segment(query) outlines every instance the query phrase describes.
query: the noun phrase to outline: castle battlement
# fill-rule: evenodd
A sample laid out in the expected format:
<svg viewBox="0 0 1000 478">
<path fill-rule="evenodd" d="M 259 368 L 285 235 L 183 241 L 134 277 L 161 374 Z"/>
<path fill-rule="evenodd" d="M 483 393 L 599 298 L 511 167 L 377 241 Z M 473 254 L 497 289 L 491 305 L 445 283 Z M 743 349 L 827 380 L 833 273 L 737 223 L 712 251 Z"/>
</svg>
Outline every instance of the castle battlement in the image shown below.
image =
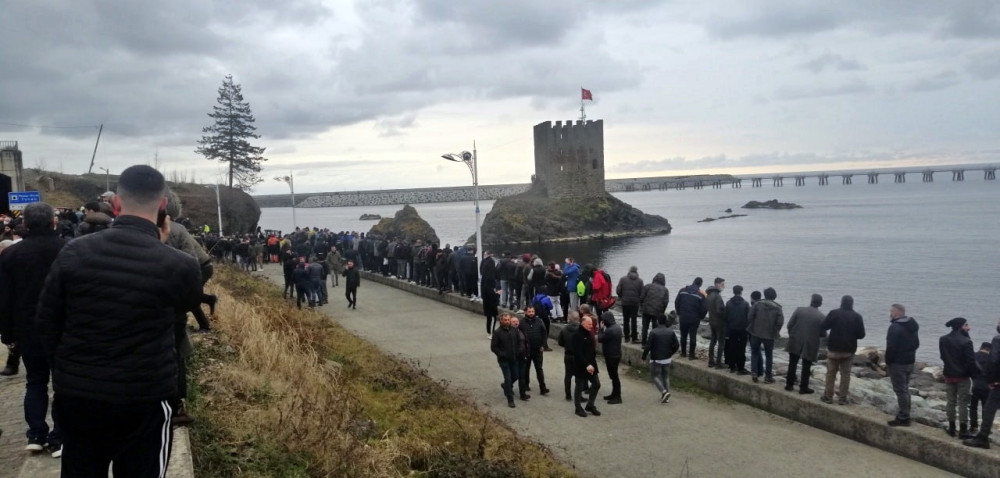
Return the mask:
<svg viewBox="0 0 1000 478">
<path fill-rule="evenodd" d="M 547 121 L 534 126 L 535 166 L 535 180 L 542 184 L 550 198 L 583 197 L 602 195 L 605 191 L 604 174 L 603 120 L 574 121 L 559 121 L 554 123 Z"/>
</svg>

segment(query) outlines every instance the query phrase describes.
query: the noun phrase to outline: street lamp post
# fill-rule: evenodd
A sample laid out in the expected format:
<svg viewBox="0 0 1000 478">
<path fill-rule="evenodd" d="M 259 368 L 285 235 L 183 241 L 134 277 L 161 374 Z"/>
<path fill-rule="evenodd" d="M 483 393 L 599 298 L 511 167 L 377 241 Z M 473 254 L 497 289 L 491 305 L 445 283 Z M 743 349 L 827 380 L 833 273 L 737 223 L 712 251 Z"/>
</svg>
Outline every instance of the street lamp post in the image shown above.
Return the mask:
<svg viewBox="0 0 1000 478">
<path fill-rule="evenodd" d="M 291 201 L 293 220 L 293 229 L 297 228 L 296 205 L 294 190 L 294 179 L 292 170 L 290 170 L 290 174 L 287 176 L 279 176 L 274 178 L 275 180 L 285 182 L 289 185 L 290 189 L 291 197 Z"/>
<path fill-rule="evenodd" d="M 219 227 L 219 236 L 222 237 L 223 235 L 223 225 L 221 211 L 221 201 L 219 189 L 219 184 L 215 184 L 215 189 L 217 201 L 217 211 Z"/>
<path fill-rule="evenodd" d="M 469 169 L 472 176 L 474 191 L 475 217 L 476 250 L 477 258 L 477 276 L 478 278 L 477 287 L 482 287 L 482 278 L 481 271 L 478 264 L 483 256 L 482 239 L 479 200 L 477 152 L 474 142 L 473 152 L 464 151 L 459 154 L 446 154 L 442 155 L 443 158 L 450 161 L 464 163 Z"/>
<path fill-rule="evenodd" d="M 98 168 L 106 173 L 106 187 L 105 191 L 110 191 L 110 173 L 108 168 L 100 167 Z"/>
</svg>

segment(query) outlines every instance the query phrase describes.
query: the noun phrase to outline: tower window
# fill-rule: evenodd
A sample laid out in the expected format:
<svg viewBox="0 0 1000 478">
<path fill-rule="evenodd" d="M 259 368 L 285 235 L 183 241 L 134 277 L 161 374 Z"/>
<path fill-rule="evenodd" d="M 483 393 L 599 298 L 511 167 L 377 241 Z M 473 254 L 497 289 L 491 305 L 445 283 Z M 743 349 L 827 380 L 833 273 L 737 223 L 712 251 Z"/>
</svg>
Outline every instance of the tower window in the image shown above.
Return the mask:
<svg viewBox="0 0 1000 478">
<path fill-rule="evenodd" d="M 597 159 L 593 159 L 592 162 L 592 168 L 594 169 L 598 169 L 598 163 Z"/>
</svg>

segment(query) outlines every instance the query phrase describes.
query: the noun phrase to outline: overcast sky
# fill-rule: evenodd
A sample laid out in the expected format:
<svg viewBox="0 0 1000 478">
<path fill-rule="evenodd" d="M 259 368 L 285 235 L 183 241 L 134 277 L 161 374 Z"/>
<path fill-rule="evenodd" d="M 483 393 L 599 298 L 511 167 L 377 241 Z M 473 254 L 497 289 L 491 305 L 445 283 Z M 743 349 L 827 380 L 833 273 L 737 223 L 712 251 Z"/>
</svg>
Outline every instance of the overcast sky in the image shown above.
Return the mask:
<svg viewBox="0 0 1000 478">
<path fill-rule="evenodd" d="M 595 101 L 586 103 L 588 119 L 604 119 L 606 168 L 608 178 L 717 172 L 737 173 L 1000 162 L 1000 3 L 994 1 L 797 1 L 507 0 L 503 1 L 405 0 L 252 0 L 239 2 L 195 0 L 34 0 L 3 2 L 0 30 L 0 140 L 19 140 L 26 164 L 72 173 L 87 172 L 99 124 L 105 124 L 95 166 L 117 172 L 131 164 L 152 163 L 157 155 L 164 172 L 185 172 L 203 182 L 216 182 L 223 167 L 193 153 L 225 74 L 232 74 L 253 109 L 268 159 L 257 193 L 282 193 L 288 186 L 271 178 L 293 169 L 298 192 L 464 185 L 470 182 L 466 168 L 440 159 L 440 154 L 478 147 L 482 184 L 527 182 L 533 171 L 532 126 L 540 121 L 578 118 L 581 86 L 592 90 Z"/>
</svg>

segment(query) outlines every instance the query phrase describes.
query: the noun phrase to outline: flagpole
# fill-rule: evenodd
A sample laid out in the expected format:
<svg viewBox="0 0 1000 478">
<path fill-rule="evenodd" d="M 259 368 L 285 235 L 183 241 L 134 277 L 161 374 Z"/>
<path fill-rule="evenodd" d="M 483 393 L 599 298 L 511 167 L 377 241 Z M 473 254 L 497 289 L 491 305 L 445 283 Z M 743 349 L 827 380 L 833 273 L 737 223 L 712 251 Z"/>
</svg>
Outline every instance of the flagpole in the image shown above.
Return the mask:
<svg viewBox="0 0 1000 478">
<path fill-rule="evenodd" d="M 586 119 L 584 101 L 582 91 L 583 93 L 583 89 L 581 86 L 581 106 L 580 110 L 581 114 L 580 119 L 581 121 L 585 121 Z"/>
</svg>

